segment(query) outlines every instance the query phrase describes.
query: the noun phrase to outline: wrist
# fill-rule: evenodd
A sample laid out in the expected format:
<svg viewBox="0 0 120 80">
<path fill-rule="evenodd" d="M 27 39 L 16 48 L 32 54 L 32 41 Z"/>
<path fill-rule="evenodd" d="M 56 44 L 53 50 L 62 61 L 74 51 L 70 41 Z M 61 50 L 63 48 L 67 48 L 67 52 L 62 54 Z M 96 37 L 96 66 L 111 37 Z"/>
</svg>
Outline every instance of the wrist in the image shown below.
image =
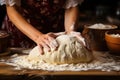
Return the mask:
<svg viewBox="0 0 120 80">
<path fill-rule="evenodd" d="M 75 26 L 74 22 L 72 25 L 67 27 L 66 29 L 66 33 L 70 33 L 75 31 L 75 27 L 74 24 Z"/>
<path fill-rule="evenodd" d="M 40 32 L 41 33 L 36 34 L 33 38 L 33 41 L 37 44 L 39 40 L 40 36 L 42 36 L 44 34 Z"/>
</svg>

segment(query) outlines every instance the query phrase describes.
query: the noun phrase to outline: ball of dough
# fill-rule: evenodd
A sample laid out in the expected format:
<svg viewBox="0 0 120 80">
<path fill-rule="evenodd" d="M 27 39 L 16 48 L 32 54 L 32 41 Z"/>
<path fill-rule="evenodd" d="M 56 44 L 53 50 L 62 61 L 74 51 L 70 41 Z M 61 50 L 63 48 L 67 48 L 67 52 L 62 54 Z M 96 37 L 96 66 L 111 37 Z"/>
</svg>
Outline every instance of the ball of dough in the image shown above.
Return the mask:
<svg viewBox="0 0 120 80">
<path fill-rule="evenodd" d="M 77 38 L 71 35 L 62 35 L 56 38 L 57 43 L 58 41 L 59 46 L 57 50 L 52 50 L 49 52 L 44 53 L 44 55 L 42 55 L 39 53 L 38 46 L 34 48 L 33 49 L 30 53 L 29 56 L 30 59 L 39 59 L 43 60 L 48 63 L 53 64 L 64 64 L 68 63 L 66 64 L 74 63 L 89 62 L 91 61 L 92 57 L 91 51 L 90 53 Z"/>
</svg>

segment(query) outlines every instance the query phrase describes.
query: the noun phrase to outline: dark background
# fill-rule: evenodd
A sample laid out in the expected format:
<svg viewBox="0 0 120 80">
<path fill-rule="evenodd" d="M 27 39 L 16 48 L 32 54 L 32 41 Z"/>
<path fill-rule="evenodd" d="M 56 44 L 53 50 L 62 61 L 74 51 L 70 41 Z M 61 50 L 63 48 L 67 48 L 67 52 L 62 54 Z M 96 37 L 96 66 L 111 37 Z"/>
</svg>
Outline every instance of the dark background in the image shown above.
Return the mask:
<svg viewBox="0 0 120 80">
<path fill-rule="evenodd" d="M 84 1 L 80 7 L 81 10 L 83 11 L 90 10 L 95 11 L 97 6 L 102 5 L 108 7 L 109 7 L 110 10 L 115 11 L 119 4 L 120 7 L 120 0 L 84 0 Z"/>
<path fill-rule="evenodd" d="M 0 6 L 0 27 L 2 24 L 2 22 L 6 13 L 5 6 Z"/>
<path fill-rule="evenodd" d="M 116 8 L 118 5 L 119 3 L 120 5 L 120 0 L 84 0 L 84 1 L 81 6 L 82 10 L 93 10 L 97 7 L 95 6 L 101 5 L 108 6 L 112 9 Z"/>
</svg>

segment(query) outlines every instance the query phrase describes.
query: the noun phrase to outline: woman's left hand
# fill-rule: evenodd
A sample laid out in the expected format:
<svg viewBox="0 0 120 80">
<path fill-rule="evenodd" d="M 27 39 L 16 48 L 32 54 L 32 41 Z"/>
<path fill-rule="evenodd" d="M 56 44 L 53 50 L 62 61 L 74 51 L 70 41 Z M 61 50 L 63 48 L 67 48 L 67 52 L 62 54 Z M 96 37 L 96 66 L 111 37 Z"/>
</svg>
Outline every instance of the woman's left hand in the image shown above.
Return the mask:
<svg viewBox="0 0 120 80">
<path fill-rule="evenodd" d="M 80 32 L 72 31 L 70 32 L 69 33 L 69 34 L 74 36 L 78 38 L 84 46 L 86 46 L 85 41 Z"/>
</svg>

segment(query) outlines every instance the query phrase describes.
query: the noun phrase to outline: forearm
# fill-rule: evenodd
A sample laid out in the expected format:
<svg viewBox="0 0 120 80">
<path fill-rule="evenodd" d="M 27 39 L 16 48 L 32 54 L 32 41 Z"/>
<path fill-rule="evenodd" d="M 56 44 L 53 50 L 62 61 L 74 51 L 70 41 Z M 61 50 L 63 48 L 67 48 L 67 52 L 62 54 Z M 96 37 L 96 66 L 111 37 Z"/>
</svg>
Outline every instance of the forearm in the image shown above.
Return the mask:
<svg viewBox="0 0 120 80">
<path fill-rule="evenodd" d="M 36 40 L 41 33 L 31 25 L 18 13 L 14 7 L 8 6 L 5 8 L 7 9 L 7 13 L 10 19 L 16 27 L 26 35 L 31 39 L 34 41 L 36 41 Z"/>
<path fill-rule="evenodd" d="M 75 25 L 78 19 L 78 16 L 79 12 L 78 7 L 73 7 L 71 8 L 66 10 L 65 13 L 65 31 L 68 33 L 75 30 Z"/>
</svg>

